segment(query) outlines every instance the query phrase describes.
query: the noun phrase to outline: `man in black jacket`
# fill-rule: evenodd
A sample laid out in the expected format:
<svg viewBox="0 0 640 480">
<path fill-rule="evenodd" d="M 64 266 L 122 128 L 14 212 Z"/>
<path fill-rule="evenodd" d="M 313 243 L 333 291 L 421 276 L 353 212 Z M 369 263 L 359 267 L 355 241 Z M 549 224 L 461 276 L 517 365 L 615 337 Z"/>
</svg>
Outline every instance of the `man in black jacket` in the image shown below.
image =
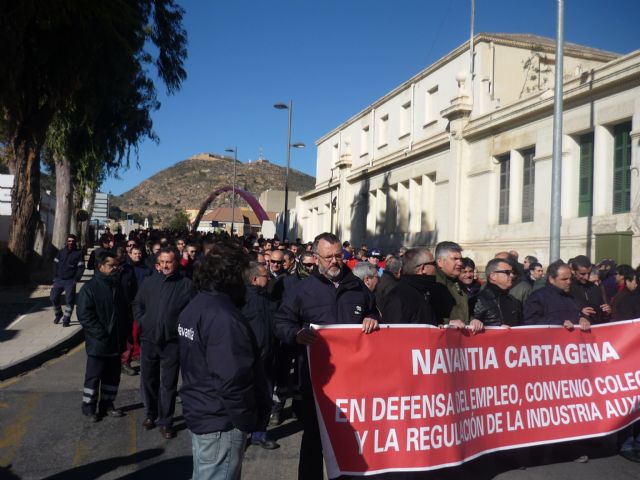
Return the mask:
<svg viewBox="0 0 640 480">
<path fill-rule="evenodd" d="M 375 292 L 376 304 L 379 310 L 383 311 L 389 293 L 396 285 L 401 274 L 402 262 L 401 258 L 395 255 L 392 255 L 387 257 L 384 270 L 381 276 Z"/>
<path fill-rule="evenodd" d="M 503 259 L 499 258 L 495 258 L 489 261 L 485 269 L 485 273 L 487 281 L 485 288 L 481 290 L 477 297 L 474 309 L 474 317 L 483 322 L 484 326 L 517 326 L 521 324 L 522 320 L 522 306 L 521 302 L 509 294 L 509 290 L 512 286 L 513 278 L 515 276 L 514 267 Z"/>
<path fill-rule="evenodd" d="M 322 233 L 314 239 L 313 248 L 317 264 L 310 276 L 300 281 L 295 288 L 285 291 L 285 296 L 281 306 L 276 315 L 276 335 L 284 342 L 291 345 L 298 344 L 312 346 L 319 336 L 309 324 L 327 325 L 332 324 L 361 324 L 363 332 L 370 333 L 377 329 L 379 316 L 366 286 L 343 263 L 343 255 L 341 241 L 332 233 Z M 323 476 L 323 464 L 322 449 L 306 355 L 300 365 L 302 401 L 301 412 L 304 429 L 301 445 L 298 475 L 299 480 L 321 480 Z"/>
<path fill-rule="evenodd" d="M 383 323 L 400 323 L 427 324 L 435 326 L 443 323 L 443 318 L 448 318 L 455 301 L 445 286 L 436 282 L 435 272 L 436 268 L 433 254 L 426 248 L 412 248 L 407 251 L 403 257 L 401 276 L 395 287 L 388 294 L 382 313 Z"/>
<path fill-rule="evenodd" d="M 85 267 L 84 259 L 82 251 L 78 250 L 76 244 L 76 235 L 70 234 L 67 238 L 65 248 L 60 250 L 54 259 L 54 263 L 53 286 L 50 293 L 50 298 L 55 310 L 54 324 L 58 324 L 62 319 L 62 326 L 67 328 L 70 324 L 70 319 L 74 308 L 76 293 L 76 284 L 82 277 Z M 63 290 L 65 294 L 65 304 L 64 313 L 63 315 L 60 299 Z"/>
<path fill-rule="evenodd" d="M 176 252 L 170 247 L 164 247 L 158 254 L 156 264 L 156 272 L 145 280 L 140 287 L 132 305 L 134 317 L 139 324 L 141 349 L 140 358 L 141 385 L 146 412 L 146 417 L 142 426 L 148 430 L 154 428 L 157 423 L 160 427 L 160 434 L 167 439 L 173 438 L 175 434 L 172 424 L 175 407 L 180 359 L 178 333 L 178 316 L 192 298 L 192 285 L 191 280 L 178 274 L 178 263 Z"/>
<path fill-rule="evenodd" d="M 204 259 L 194 275 L 194 284 L 198 293 L 180 315 L 178 326 L 183 383 L 180 393 L 185 421 L 191 433 L 193 458 L 193 479 L 214 478 L 236 479 L 240 477 L 247 432 L 266 429 L 271 403 L 258 347 L 251 329 L 238 308 L 243 303 L 245 290 L 242 275 L 247 266 L 247 258 L 238 246 L 218 244 Z"/>
<path fill-rule="evenodd" d="M 571 331 L 576 323 L 582 331 L 590 330 L 590 321 L 583 316 L 579 305 L 571 295 L 570 290 L 572 274 L 569 266 L 560 260 L 549 265 L 547 272 L 548 278 L 548 284 L 543 288 L 535 291 L 528 298 L 524 306 L 524 325 L 561 325 Z"/>
<path fill-rule="evenodd" d="M 123 417 L 122 410 L 114 408 L 114 401 L 116 397 L 120 380 L 120 355 L 124 349 L 131 324 L 128 305 L 117 274 L 118 264 L 112 252 L 103 251 L 96 254 L 96 270 L 93 278 L 83 286 L 78 295 L 77 316 L 84 330 L 87 361 L 83 394 L 82 411 L 84 415 L 89 416 L 92 422 L 96 422 L 103 416 Z"/>
<path fill-rule="evenodd" d="M 100 235 L 99 242 L 100 246 L 94 249 L 91 253 L 88 260 L 87 266 L 88 270 L 97 271 L 97 265 L 96 258 L 98 254 L 102 251 L 112 251 L 113 249 L 112 236 L 105 234 Z"/>
<path fill-rule="evenodd" d="M 609 320 L 611 312 L 611 308 L 603 299 L 602 291 L 599 286 L 588 280 L 592 269 L 592 264 L 589 258 L 583 255 L 579 255 L 571 260 L 570 264 L 573 276 L 571 284 L 570 292 L 573 297 L 578 303 L 581 309 L 582 315 L 589 320 L 593 324 L 603 323 Z"/>
<path fill-rule="evenodd" d="M 271 393 L 273 389 L 275 378 L 274 358 L 276 347 L 276 340 L 274 334 L 274 326 L 275 304 L 270 300 L 266 290 L 269 275 L 265 266 L 252 260 L 243 275 L 246 288 L 246 301 L 241 311 L 255 336 L 260 353 L 260 357 L 264 366 L 265 376 Z M 252 432 L 251 443 L 269 450 L 278 448 L 279 444 L 273 440 L 268 438 L 266 430 Z"/>
</svg>

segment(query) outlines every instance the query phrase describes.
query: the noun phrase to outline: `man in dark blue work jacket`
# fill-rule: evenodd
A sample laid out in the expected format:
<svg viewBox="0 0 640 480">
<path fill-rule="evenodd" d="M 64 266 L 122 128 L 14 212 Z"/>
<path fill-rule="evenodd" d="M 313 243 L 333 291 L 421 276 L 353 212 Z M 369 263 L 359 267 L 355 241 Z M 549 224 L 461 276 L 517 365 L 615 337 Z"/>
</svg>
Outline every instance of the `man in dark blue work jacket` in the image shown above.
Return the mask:
<svg viewBox="0 0 640 480">
<path fill-rule="evenodd" d="M 75 303 L 76 293 L 76 284 L 82 277 L 85 267 L 83 253 L 76 246 L 76 235 L 70 234 L 67 238 L 65 248 L 61 249 L 54 259 L 54 271 L 53 286 L 50 293 L 50 298 L 55 310 L 54 324 L 58 324 L 62 320 L 63 327 L 68 327 Z M 65 296 L 65 300 L 64 315 L 61 303 L 61 295 L 64 290 Z"/>
<path fill-rule="evenodd" d="M 343 262 L 342 244 L 336 236 L 330 233 L 323 233 L 316 237 L 313 248 L 317 264 L 310 276 L 299 282 L 295 288 L 285 293 L 283 302 L 276 315 L 276 333 L 280 340 L 289 344 L 312 345 L 317 339 L 317 334 L 310 324 L 326 325 L 331 324 L 361 324 L 364 333 L 370 333 L 378 328 L 379 315 L 375 306 L 375 300 L 361 280 L 357 278 Z M 301 375 L 302 410 L 301 414 L 304 427 L 299 460 L 298 478 L 302 480 L 321 480 L 323 476 L 323 459 L 318 422 L 316 414 L 306 356 L 301 359 L 300 371 Z"/>
</svg>

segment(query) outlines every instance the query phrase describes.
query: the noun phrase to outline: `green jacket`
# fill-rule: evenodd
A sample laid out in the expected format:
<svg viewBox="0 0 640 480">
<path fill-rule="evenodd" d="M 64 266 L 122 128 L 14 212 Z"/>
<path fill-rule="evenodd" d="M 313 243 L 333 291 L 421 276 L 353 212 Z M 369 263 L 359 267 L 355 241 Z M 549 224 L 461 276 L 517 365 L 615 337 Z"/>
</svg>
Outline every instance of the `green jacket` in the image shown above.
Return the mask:
<svg viewBox="0 0 640 480">
<path fill-rule="evenodd" d="M 518 300 L 524 305 L 528 297 L 532 291 L 531 286 L 527 280 L 522 280 L 514 286 L 509 290 L 509 294 Z"/>
<path fill-rule="evenodd" d="M 456 303 L 451 310 L 449 317 L 444 319 L 447 324 L 450 319 L 457 319 L 461 320 L 467 325 L 470 321 L 470 314 L 469 310 L 468 297 L 465 291 L 460 286 L 457 279 L 452 279 L 448 277 L 438 268 L 436 271 L 436 281 L 446 286 Z"/>
</svg>

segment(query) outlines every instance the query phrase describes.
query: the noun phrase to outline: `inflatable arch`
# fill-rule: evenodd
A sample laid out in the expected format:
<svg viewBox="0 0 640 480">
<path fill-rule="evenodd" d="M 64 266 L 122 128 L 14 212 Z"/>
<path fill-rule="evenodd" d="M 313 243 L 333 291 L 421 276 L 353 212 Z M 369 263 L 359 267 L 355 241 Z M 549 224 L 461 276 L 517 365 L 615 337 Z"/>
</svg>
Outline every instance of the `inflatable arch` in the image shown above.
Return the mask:
<svg viewBox="0 0 640 480">
<path fill-rule="evenodd" d="M 261 223 L 269 218 L 267 214 L 256 198 L 254 197 L 248 192 L 242 189 L 236 187 L 235 192 L 247 202 Z M 202 204 L 198 213 L 192 225 L 192 232 L 196 232 L 200 222 L 206 210 L 213 200 L 220 194 L 229 191 L 233 191 L 233 186 L 224 186 L 212 192 Z"/>
</svg>

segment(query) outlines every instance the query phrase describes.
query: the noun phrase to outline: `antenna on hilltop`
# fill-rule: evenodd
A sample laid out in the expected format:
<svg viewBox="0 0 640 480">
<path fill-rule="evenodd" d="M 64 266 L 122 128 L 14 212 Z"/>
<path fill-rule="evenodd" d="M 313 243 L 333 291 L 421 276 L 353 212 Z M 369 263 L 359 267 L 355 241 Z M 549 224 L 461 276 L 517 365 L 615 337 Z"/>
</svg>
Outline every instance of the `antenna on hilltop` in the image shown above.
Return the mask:
<svg viewBox="0 0 640 480">
<path fill-rule="evenodd" d="M 259 150 L 259 160 L 264 160 L 263 149 L 263 147 L 260 147 Z"/>
</svg>

